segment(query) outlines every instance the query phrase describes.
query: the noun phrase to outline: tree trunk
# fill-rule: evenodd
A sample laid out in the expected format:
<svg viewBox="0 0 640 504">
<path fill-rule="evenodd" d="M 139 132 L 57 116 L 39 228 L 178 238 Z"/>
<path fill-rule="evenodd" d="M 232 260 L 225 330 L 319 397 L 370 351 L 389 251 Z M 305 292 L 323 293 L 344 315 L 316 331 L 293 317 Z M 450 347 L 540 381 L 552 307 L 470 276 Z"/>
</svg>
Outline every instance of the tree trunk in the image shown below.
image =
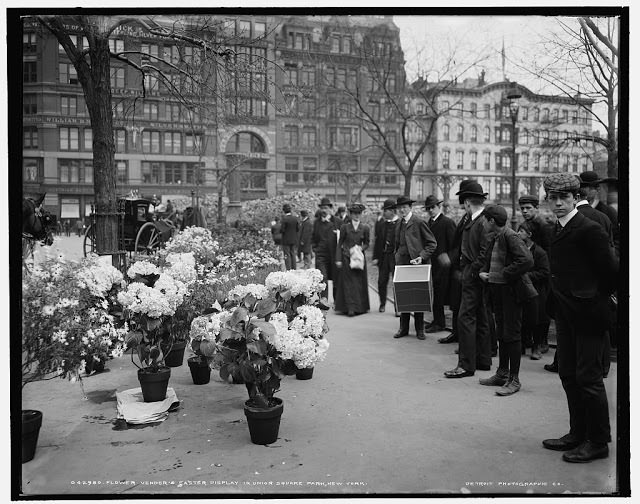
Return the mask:
<svg viewBox="0 0 640 504">
<path fill-rule="evenodd" d="M 95 33 L 95 45 L 90 52 L 91 63 L 89 78 L 83 73 L 87 72 L 87 67 L 79 65 L 76 67 L 79 79 L 82 84 L 91 123 L 93 139 L 92 143 L 93 151 L 94 191 L 96 219 L 96 250 L 98 254 L 114 254 L 113 262 L 115 266 L 119 260 L 117 253 L 119 249 L 116 182 L 116 171 L 114 158 L 115 150 L 113 131 L 112 108 L 112 98 L 110 84 L 110 60 L 108 40 L 105 36 Z"/>
<path fill-rule="evenodd" d="M 409 166 L 404 176 L 405 180 L 404 190 L 403 195 L 407 197 L 411 197 L 411 188 L 413 173 L 413 166 Z"/>
</svg>

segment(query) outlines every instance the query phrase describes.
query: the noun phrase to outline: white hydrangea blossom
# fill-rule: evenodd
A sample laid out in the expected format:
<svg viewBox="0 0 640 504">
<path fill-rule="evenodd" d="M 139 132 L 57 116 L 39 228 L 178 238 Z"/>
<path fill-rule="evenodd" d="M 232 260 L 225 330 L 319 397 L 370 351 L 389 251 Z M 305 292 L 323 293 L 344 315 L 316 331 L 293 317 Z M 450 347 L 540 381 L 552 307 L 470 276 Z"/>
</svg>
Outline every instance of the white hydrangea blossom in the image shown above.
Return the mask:
<svg viewBox="0 0 640 504">
<path fill-rule="evenodd" d="M 318 269 L 310 269 L 308 270 L 293 270 L 273 272 L 268 275 L 265 282 L 266 286 L 270 289 L 277 290 L 290 290 L 293 297 L 301 295 L 311 300 L 325 289 L 325 285 L 322 281 L 322 275 Z"/>
<path fill-rule="evenodd" d="M 182 302 L 187 291 L 186 286 L 166 273 L 161 273 L 153 288 L 149 287 L 139 282 L 133 282 L 128 285 L 127 289 L 118 294 L 118 301 L 124 306 L 135 313 L 141 313 L 153 318 L 158 318 L 162 316 L 170 316 L 174 314 L 177 308 Z"/>
<path fill-rule="evenodd" d="M 104 297 L 113 286 L 121 284 L 123 280 L 123 275 L 118 269 L 109 264 L 106 264 L 94 258 L 88 260 L 80 269 L 77 274 L 79 285 L 83 288 L 87 288 L 93 296 Z"/>
<path fill-rule="evenodd" d="M 298 314 L 291 323 L 291 328 L 294 329 L 304 336 L 318 338 L 322 336 L 325 320 L 322 311 L 317 307 L 309 305 L 304 305 L 297 308 Z"/>
<path fill-rule="evenodd" d="M 130 278 L 134 278 L 138 275 L 146 275 L 159 274 L 160 272 L 159 268 L 155 265 L 147 261 L 138 261 L 133 264 L 127 271 L 127 276 Z"/>
<path fill-rule="evenodd" d="M 269 289 L 265 285 L 252 283 L 245 285 L 238 285 L 232 289 L 229 293 L 229 298 L 238 300 L 244 298 L 248 294 L 250 294 L 257 299 L 266 299 L 269 295 Z"/>
</svg>

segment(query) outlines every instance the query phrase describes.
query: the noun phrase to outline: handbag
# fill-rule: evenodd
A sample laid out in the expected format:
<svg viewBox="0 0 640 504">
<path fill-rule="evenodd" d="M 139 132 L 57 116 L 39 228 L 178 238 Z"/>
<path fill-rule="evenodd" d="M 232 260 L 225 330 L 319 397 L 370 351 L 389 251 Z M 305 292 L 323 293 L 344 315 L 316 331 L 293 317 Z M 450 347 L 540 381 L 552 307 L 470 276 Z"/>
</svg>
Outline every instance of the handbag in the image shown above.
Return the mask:
<svg viewBox="0 0 640 504">
<path fill-rule="evenodd" d="M 350 255 L 350 261 L 349 265 L 351 269 L 356 270 L 364 270 L 364 260 L 365 262 L 364 254 L 360 246 L 355 245 L 349 249 Z"/>
</svg>

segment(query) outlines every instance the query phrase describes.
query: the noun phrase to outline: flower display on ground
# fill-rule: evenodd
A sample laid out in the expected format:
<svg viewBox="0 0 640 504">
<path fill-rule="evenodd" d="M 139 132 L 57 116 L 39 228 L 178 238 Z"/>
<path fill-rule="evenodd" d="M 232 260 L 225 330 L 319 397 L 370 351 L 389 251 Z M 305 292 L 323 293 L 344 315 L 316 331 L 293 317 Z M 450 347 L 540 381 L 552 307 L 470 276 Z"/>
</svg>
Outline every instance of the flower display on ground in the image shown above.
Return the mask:
<svg viewBox="0 0 640 504">
<path fill-rule="evenodd" d="M 269 289 L 265 285 L 252 283 L 253 284 L 242 285 L 238 285 L 232 289 L 229 293 L 229 298 L 235 300 L 240 300 L 244 299 L 246 295 L 250 295 L 257 299 L 262 299 L 266 298 L 269 294 Z"/>
<path fill-rule="evenodd" d="M 196 264 L 202 265 L 208 268 L 215 266 L 219 249 L 219 245 L 217 241 L 213 239 L 211 232 L 205 228 L 194 226 L 186 228 L 173 236 L 166 245 L 163 252 L 166 256 L 176 253 L 189 253 L 193 254 Z"/>
<path fill-rule="evenodd" d="M 274 272 L 267 276 L 265 283 L 268 288 L 276 291 L 287 292 L 293 297 L 302 296 L 311 303 L 317 300 L 319 295 L 324 289 L 325 285 L 322 281 L 322 273 L 316 269 L 309 269 L 305 270 L 293 270 Z"/>
<path fill-rule="evenodd" d="M 95 255 L 79 261 L 66 261 L 60 257 L 46 256 L 42 262 L 33 266 L 30 273 L 23 276 L 22 293 L 22 376 L 23 384 L 42 379 L 51 374 L 72 379 L 80 378 L 83 371 L 89 374 L 100 369 L 109 358 L 122 356 L 125 348 L 125 337 L 128 330 L 126 326 L 118 327 L 118 320 L 112 315 L 116 302 L 117 293 L 122 286 L 123 276 L 118 270 L 102 262 Z"/>
</svg>

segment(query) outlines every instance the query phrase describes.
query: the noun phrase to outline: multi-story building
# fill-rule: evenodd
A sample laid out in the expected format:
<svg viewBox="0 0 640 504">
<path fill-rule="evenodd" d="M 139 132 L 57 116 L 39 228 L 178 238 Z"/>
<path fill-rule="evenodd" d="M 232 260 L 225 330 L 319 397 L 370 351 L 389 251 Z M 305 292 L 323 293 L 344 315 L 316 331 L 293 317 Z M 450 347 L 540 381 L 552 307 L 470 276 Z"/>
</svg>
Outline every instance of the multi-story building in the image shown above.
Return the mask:
<svg viewBox="0 0 640 504">
<path fill-rule="evenodd" d="M 416 176 L 424 178 L 424 189 L 447 199 L 455 197 L 459 181 L 468 178 L 477 179 L 488 193 L 490 199 L 510 206 L 513 144 L 513 125 L 507 96 L 515 91 L 519 108 L 515 128 L 517 195 L 526 193 L 542 195 L 542 179 L 550 172 L 563 171 L 577 173 L 592 169 L 592 149 L 573 139 L 588 137 L 592 131 L 591 109 L 592 101 L 579 97 L 553 96 L 534 93 L 522 85 L 507 81 L 487 83 L 482 75 L 479 79 L 466 79 L 461 83 L 448 83 L 436 97 L 436 106 L 439 114 L 429 147 L 424 156 L 423 169 Z M 420 100 L 414 97 L 414 106 L 420 107 Z M 414 89 L 424 85 L 419 81 L 414 84 Z"/>
</svg>

